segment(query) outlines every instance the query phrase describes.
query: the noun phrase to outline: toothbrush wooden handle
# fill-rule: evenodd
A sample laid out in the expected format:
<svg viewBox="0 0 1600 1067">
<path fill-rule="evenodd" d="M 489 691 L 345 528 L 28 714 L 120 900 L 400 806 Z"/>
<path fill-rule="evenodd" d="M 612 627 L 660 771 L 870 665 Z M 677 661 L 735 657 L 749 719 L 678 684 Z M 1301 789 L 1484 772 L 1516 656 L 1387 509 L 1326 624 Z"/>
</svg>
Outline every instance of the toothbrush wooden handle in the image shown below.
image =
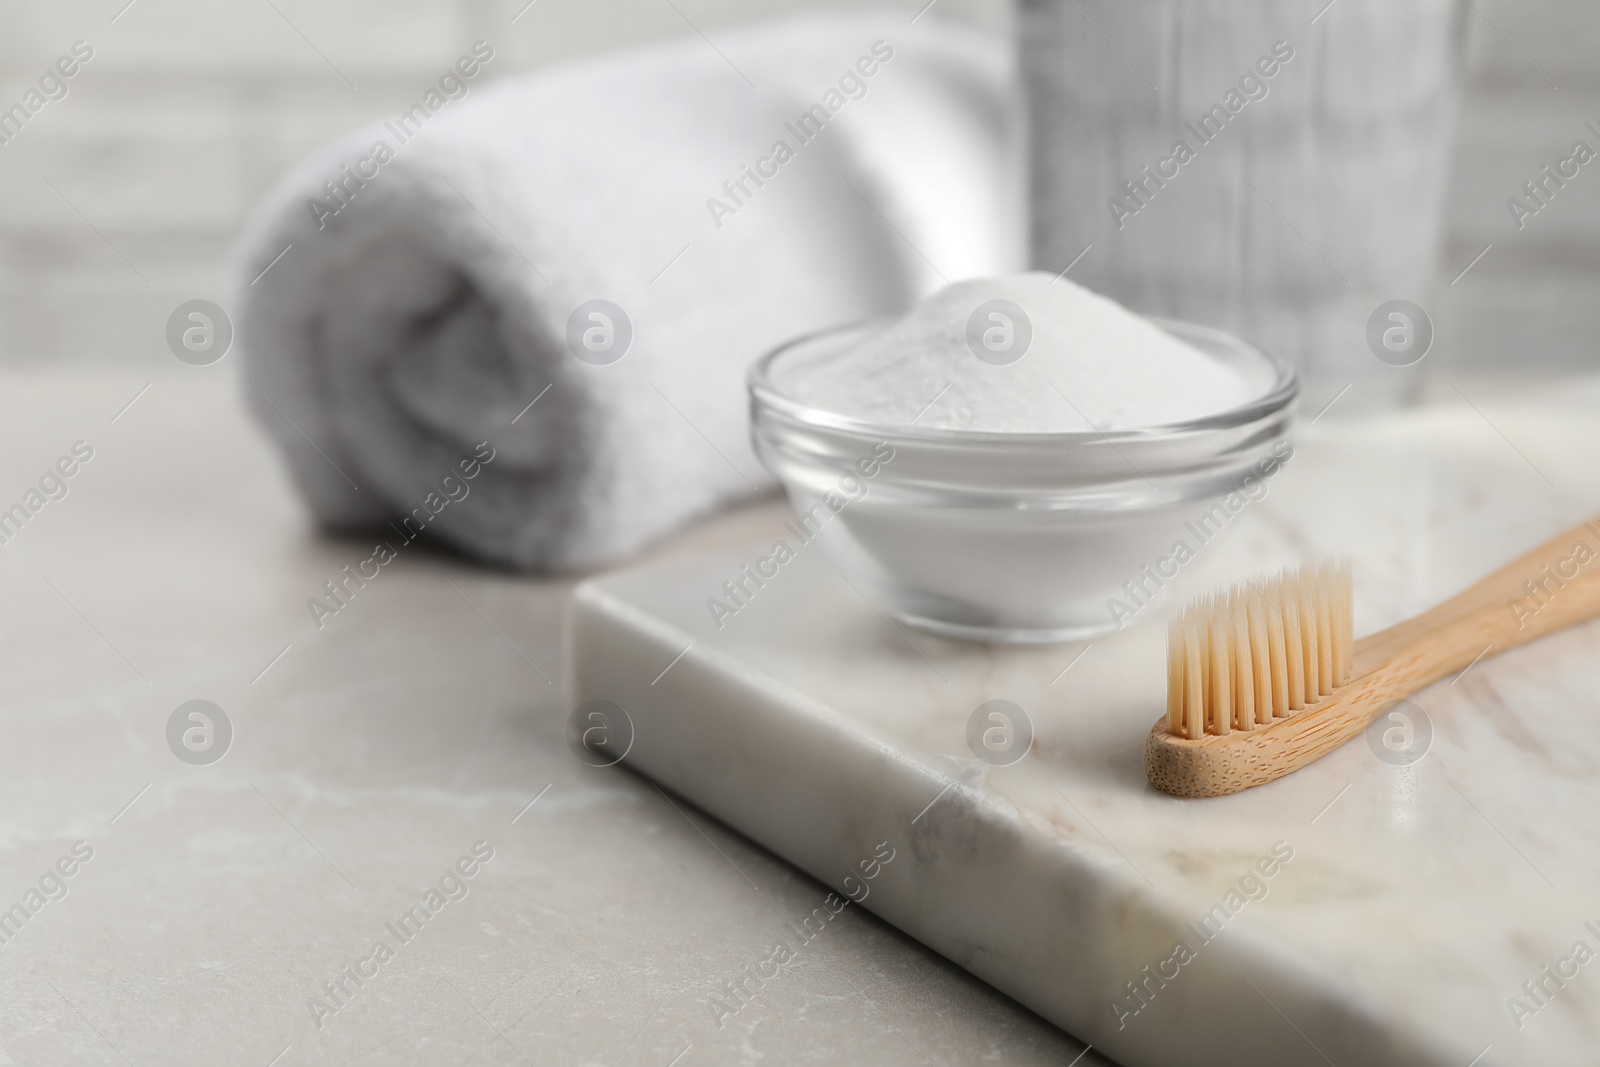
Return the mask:
<svg viewBox="0 0 1600 1067">
<path fill-rule="evenodd" d="M 1355 642 L 1353 676 L 1359 678 L 1378 670 L 1405 675 L 1412 692 L 1467 666 L 1480 657 L 1498 654 L 1600 614 L 1600 515 L 1557 534 L 1431 610 Z"/>
</svg>

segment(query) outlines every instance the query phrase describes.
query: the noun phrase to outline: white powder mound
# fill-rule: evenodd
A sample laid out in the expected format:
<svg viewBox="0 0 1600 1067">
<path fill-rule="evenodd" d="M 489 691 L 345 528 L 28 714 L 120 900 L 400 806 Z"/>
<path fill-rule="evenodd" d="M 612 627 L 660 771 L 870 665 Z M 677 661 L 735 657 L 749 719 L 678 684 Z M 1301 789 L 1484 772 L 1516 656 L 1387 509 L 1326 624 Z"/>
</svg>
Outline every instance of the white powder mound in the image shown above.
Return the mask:
<svg viewBox="0 0 1600 1067">
<path fill-rule="evenodd" d="M 787 395 L 814 408 L 884 424 L 995 432 L 1040 433 L 1142 428 L 1197 418 L 1236 407 L 1258 392 L 1240 372 L 1101 296 L 1049 273 L 1034 272 L 958 282 L 930 296 L 888 330 L 860 347 L 777 364 L 775 384 Z M 1025 323 L 1001 309 L 980 307 L 998 299 L 1023 309 Z M 1031 340 L 1021 347 L 1030 326 Z"/>
</svg>

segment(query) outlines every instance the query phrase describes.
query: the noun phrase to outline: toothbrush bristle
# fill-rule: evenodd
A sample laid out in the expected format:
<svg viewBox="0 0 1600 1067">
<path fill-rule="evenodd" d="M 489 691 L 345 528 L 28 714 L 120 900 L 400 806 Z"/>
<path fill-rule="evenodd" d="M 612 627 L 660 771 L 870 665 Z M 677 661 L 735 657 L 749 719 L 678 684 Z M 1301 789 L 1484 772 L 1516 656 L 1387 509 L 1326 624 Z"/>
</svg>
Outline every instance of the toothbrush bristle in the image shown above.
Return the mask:
<svg viewBox="0 0 1600 1067">
<path fill-rule="evenodd" d="M 1171 735 L 1190 739 L 1256 729 L 1310 706 L 1350 680 L 1353 651 L 1352 575 L 1349 561 L 1327 562 L 1236 585 L 1226 592 L 1194 599 L 1169 625 L 1167 730 Z"/>
</svg>

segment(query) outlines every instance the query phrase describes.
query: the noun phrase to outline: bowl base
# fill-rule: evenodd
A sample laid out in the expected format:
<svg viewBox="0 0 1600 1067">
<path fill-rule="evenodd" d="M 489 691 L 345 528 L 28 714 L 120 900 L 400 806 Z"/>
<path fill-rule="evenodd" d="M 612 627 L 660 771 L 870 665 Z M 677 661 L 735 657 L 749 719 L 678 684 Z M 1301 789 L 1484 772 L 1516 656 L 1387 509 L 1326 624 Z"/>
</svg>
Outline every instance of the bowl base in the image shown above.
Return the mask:
<svg viewBox="0 0 1600 1067">
<path fill-rule="evenodd" d="M 1121 628 L 1114 623 L 1108 622 L 1044 628 L 959 623 L 891 610 L 891 615 L 919 629 L 944 637 L 995 644 L 1050 644 L 1084 640 L 1105 635 Z"/>
</svg>

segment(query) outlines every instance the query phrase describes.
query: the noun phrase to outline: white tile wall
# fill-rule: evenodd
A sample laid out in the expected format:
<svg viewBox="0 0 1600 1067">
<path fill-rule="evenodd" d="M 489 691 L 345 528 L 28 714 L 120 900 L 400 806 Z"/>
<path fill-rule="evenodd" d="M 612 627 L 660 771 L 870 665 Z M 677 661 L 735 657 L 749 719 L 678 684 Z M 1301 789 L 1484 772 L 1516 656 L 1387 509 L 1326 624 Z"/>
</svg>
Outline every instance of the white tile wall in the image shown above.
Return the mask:
<svg viewBox="0 0 1600 1067">
<path fill-rule="evenodd" d="M 1448 240 L 1441 281 L 1439 346 L 1443 357 L 1468 371 L 1600 368 L 1600 300 L 1600 160 L 1589 165 L 1519 232 L 1505 204 L 1545 163 L 1555 163 L 1580 137 L 1600 151 L 1600 140 L 1583 129 L 1584 120 L 1600 121 L 1600 7 L 1582 0 L 1529 4 L 1513 0 L 1477 0 L 1468 10 L 1470 81 L 1454 164 Z M 1449 281 L 1490 244 L 1493 248 L 1454 286 Z"/>
<path fill-rule="evenodd" d="M 344 130 L 408 102 L 473 40 L 487 37 L 498 51 L 487 76 L 501 77 L 567 58 L 691 31 L 684 16 L 714 36 L 718 28 L 820 4 L 800 0 L 542 0 L 438 0 L 133 0 L 10 0 L 0 7 L 0 108 L 10 106 L 75 39 L 91 41 L 96 51 L 63 100 L 52 102 L 0 154 L 0 361 L 93 360 L 167 365 L 160 329 L 172 306 L 196 296 L 222 299 L 225 253 L 250 205 L 299 157 Z M 1496 247 L 1441 299 L 1441 348 L 1463 365 L 1495 365 L 1519 341 L 1537 351 L 1517 353 L 1565 365 L 1594 360 L 1587 341 L 1599 326 L 1600 166 L 1588 170 L 1520 234 L 1511 226 L 1503 199 L 1580 134 L 1583 118 L 1600 119 L 1600 10 L 1585 0 L 1530 5 L 1513 0 L 1475 0 L 1467 15 L 1472 83 L 1466 100 L 1444 270 L 1446 281 L 1488 243 Z M 1002 25 L 1005 0 L 937 0 L 931 15 Z M 913 12 L 927 0 L 881 0 Z"/>
</svg>

